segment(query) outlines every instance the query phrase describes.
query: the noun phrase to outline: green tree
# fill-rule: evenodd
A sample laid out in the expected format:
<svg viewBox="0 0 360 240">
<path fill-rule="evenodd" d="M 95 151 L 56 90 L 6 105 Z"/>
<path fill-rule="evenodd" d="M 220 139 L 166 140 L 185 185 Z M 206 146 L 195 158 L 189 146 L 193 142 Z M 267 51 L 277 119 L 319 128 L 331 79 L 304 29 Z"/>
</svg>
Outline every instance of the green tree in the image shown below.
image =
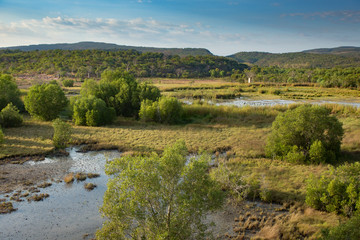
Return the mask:
<svg viewBox="0 0 360 240">
<path fill-rule="evenodd" d="M 188 152 L 184 141 L 178 141 L 173 145 L 165 148 L 162 157 L 154 153 L 148 156 L 123 157 L 110 162 L 106 166 L 106 173 L 112 176 L 109 180 L 107 190 L 104 196 L 104 201 L 101 211 L 107 219 L 102 228 L 96 233 L 97 239 L 206 239 L 206 225 L 203 221 L 205 212 L 221 207 L 225 197 L 218 184 L 207 173 L 211 156 L 204 154 L 197 158 L 186 159 Z"/>
<path fill-rule="evenodd" d="M 17 108 L 11 103 L 9 103 L 6 107 L 1 110 L 0 115 L 0 125 L 5 128 L 8 127 L 17 127 L 22 125 L 23 121 L 23 119 Z"/>
<path fill-rule="evenodd" d="M 1 145 L 4 141 L 4 135 L 2 130 L 0 127 L 0 143 Z"/>
<path fill-rule="evenodd" d="M 319 106 L 303 105 L 278 115 L 273 123 L 271 132 L 267 140 L 266 149 L 266 153 L 268 157 L 279 157 L 286 160 L 292 161 L 297 154 L 296 159 L 304 159 L 304 162 L 312 163 L 329 162 L 333 162 L 340 154 L 340 147 L 343 134 L 342 124 L 338 121 L 336 117 L 330 115 L 330 112 L 327 108 Z M 299 157 L 301 153 L 304 157 Z M 287 159 L 288 155 L 291 159 Z"/>
<path fill-rule="evenodd" d="M 73 104 L 73 120 L 76 125 L 98 126 L 102 125 L 109 124 L 114 120 L 115 116 L 115 110 L 106 106 L 106 103 L 102 100 L 93 96 L 86 97 L 82 97 L 76 100 Z"/>
<path fill-rule="evenodd" d="M 154 121 L 156 122 L 172 124 L 180 122 L 182 119 L 183 113 L 183 109 L 181 104 L 176 98 L 172 97 L 161 97 L 159 100 L 154 102 L 150 100 L 146 100 L 142 101 L 140 109 L 139 114 L 140 119 L 144 121 Z"/>
<path fill-rule="evenodd" d="M 20 91 L 17 86 L 12 76 L 10 75 L 4 74 L 0 74 L 0 110 L 4 108 L 10 103 L 14 105 L 19 109 L 23 109 L 23 104 L 21 100 L 20 99 Z"/>
<path fill-rule="evenodd" d="M 53 143 L 55 147 L 61 149 L 66 148 L 71 138 L 71 125 L 65 122 L 58 118 L 59 119 L 54 120 L 53 123 L 54 134 L 53 135 Z"/>
<path fill-rule="evenodd" d="M 68 105 L 68 101 L 61 87 L 57 84 L 43 84 L 41 85 L 35 85 L 30 88 L 28 94 L 25 98 L 25 107 L 28 112 L 33 116 L 43 120 L 48 121 L 52 120 L 58 117 L 59 113 Z"/>
<path fill-rule="evenodd" d="M 351 218 L 351 219 L 344 223 L 339 225 L 339 226 L 323 230 L 321 240 L 355 240 L 360 239 L 360 227 L 359 229 L 360 223 L 360 216 L 355 216 Z"/>
<path fill-rule="evenodd" d="M 139 84 L 139 98 L 140 102 L 147 99 L 153 101 L 154 101 L 158 100 L 161 96 L 160 90 L 157 87 L 150 84 L 146 82 L 142 82 L 144 83 Z"/>
</svg>

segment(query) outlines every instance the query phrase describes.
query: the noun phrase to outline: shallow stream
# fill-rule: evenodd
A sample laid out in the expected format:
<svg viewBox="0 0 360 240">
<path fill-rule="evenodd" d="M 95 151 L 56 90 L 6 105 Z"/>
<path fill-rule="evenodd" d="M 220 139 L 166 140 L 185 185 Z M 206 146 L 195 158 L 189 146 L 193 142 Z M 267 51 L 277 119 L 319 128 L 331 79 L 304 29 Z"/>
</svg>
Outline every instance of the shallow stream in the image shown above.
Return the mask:
<svg viewBox="0 0 360 240">
<path fill-rule="evenodd" d="M 13 203 L 18 210 L 10 214 L 6 214 L 0 215 L 0 239 L 85 239 L 93 237 L 95 229 L 101 227 L 103 220 L 99 212 L 99 208 L 102 204 L 103 196 L 106 189 L 106 185 L 108 178 L 104 171 L 104 167 L 107 160 L 111 160 L 120 156 L 119 151 L 109 151 L 89 152 L 85 153 L 77 152 L 78 148 L 68 148 L 69 157 L 46 158 L 43 162 L 28 162 L 25 164 L 52 164 L 61 161 L 70 165 L 69 172 L 74 172 L 97 173 L 101 176 L 97 178 L 87 179 L 82 182 L 75 181 L 71 184 L 67 184 L 63 182 L 57 183 L 52 182 L 52 186 L 42 189 L 40 193 L 48 193 L 50 196 L 42 201 L 36 202 L 28 202 L 26 201 Z M 84 188 L 84 183 L 93 183 L 98 186 L 93 190 L 89 191 Z M 0 195 L 1 198 L 5 197 Z"/>
</svg>

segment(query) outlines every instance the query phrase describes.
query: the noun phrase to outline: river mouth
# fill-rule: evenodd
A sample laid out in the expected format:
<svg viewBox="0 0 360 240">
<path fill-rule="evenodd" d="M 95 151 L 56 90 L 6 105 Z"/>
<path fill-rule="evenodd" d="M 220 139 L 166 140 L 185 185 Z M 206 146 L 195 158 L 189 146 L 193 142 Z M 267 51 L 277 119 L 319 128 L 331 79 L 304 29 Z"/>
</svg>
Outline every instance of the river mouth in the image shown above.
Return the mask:
<svg viewBox="0 0 360 240">
<path fill-rule="evenodd" d="M 72 183 L 68 184 L 64 182 L 52 182 L 52 186 L 45 188 L 39 188 L 40 192 L 38 194 L 45 193 L 50 194 L 48 198 L 37 202 L 33 201 L 29 202 L 25 199 L 21 202 L 14 202 L 13 204 L 18 210 L 10 214 L 0 215 L 0 226 L 7 226 L 0 228 L 0 239 L 85 239 L 94 237 L 94 231 L 102 226 L 103 220 L 98 208 L 102 205 L 104 192 L 106 191 L 108 178 L 104 170 L 105 162 L 120 157 L 120 153 L 114 150 L 110 151 L 88 152 L 86 153 L 78 152 L 79 147 L 68 148 L 69 156 L 65 157 L 47 158 L 41 162 L 27 162 L 28 165 L 50 165 L 63 164 L 68 165 L 68 172 L 73 172 L 96 173 L 101 175 L 96 178 L 88 178 L 82 182 L 76 180 Z M 91 191 L 84 189 L 84 183 L 93 183 L 97 187 Z M 0 198 L 4 198 L 5 194 L 1 194 Z"/>
</svg>

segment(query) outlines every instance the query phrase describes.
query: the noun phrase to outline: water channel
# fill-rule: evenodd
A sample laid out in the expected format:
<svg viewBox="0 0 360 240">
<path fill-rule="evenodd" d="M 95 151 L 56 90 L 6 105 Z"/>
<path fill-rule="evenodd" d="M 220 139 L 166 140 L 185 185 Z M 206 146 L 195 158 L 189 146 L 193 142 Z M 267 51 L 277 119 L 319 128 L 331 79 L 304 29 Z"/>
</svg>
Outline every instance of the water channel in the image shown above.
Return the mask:
<svg viewBox="0 0 360 240">
<path fill-rule="evenodd" d="M 53 183 L 52 186 L 42 189 L 40 193 L 48 193 L 50 196 L 42 201 L 36 202 L 28 202 L 26 201 L 13 203 L 18 210 L 9 214 L 0 215 L 0 239 L 16 240 L 21 239 L 86 239 L 94 237 L 94 231 L 102 225 L 103 221 L 99 212 L 99 208 L 102 204 L 103 196 L 106 189 L 106 185 L 108 178 L 104 171 L 104 167 L 107 160 L 111 160 L 120 156 L 119 151 L 104 151 L 83 153 L 78 151 L 79 147 L 67 149 L 69 153 L 68 157 L 47 158 L 43 161 L 39 162 L 28 162 L 24 164 L 53 164 L 59 161 L 70 164 L 69 172 L 74 172 L 97 173 L 101 176 L 97 178 L 87 179 L 83 182 L 74 182 L 70 185 L 63 182 L 57 183 Z M 87 191 L 84 187 L 84 182 L 98 185 L 93 191 Z"/>
</svg>

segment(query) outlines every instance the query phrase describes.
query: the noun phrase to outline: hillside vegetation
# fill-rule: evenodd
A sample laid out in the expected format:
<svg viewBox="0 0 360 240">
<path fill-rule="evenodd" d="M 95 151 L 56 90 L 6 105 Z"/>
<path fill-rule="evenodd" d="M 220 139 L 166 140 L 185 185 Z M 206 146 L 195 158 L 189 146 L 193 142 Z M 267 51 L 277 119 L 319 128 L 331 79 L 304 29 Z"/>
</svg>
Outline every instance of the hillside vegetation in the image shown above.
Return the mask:
<svg viewBox="0 0 360 240">
<path fill-rule="evenodd" d="M 202 48 L 165 48 L 145 47 L 141 47 L 121 45 L 107 43 L 97 42 L 80 42 L 78 43 L 70 43 L 48 44 L 31 45 L 25 46 L 21 46 L 7 47 L 2 49 L 15 50 L 27 51 L 44 50 L 102 50 L 115 50 L 113 51 L 122 50 L 135 50 L 143 53 L 147 52 L 151 52 L 162 53 L 168 55 L 178 55 L 182 57 L 187 56 L 198 56 L 213 55 L 209 50 Z"/>
<path fill-rule="evenodd" d="M 350 50 L 345 53 L 340 51 L 322 50 L 310 50 L 306 52 L 284 53 L 280 54 L 261 52 L 241 52 L 228 56 L 228 57 L 236 60 L 241 63 L 247 63 L 264 67 L 267 66 L 276 66 L 284 68 L 321 68 L 344 67 L 360 67 L 360 55 L 359 50 L 355 51 L 350 51 Z"/>
<path fill-rule="evenodd" d="M 181 57 L 178 55 L 167 55 L 163 53 L 143 53 L 133 50 L 119 50 L 115 51 L 103 50 L 48 50 L 36 51 L 2 50 L 0 53 L 0 72 L 12 74 L 43 74 L 54 75 L 57 77 L 75 77 L 79 79 L 90 78 L 99 78 L 102 72 L 107 69 L 116 69 L 125 70 L 138 77 L 191 77 L 207 77 L 211 75 L 210 70 L 221 76 L 228 76 L 232 74 L 233 70 L 243 71 L 248 66 L 228 58 L 209 55 L 203 56 L 193 56 Z"/>
</svg>

